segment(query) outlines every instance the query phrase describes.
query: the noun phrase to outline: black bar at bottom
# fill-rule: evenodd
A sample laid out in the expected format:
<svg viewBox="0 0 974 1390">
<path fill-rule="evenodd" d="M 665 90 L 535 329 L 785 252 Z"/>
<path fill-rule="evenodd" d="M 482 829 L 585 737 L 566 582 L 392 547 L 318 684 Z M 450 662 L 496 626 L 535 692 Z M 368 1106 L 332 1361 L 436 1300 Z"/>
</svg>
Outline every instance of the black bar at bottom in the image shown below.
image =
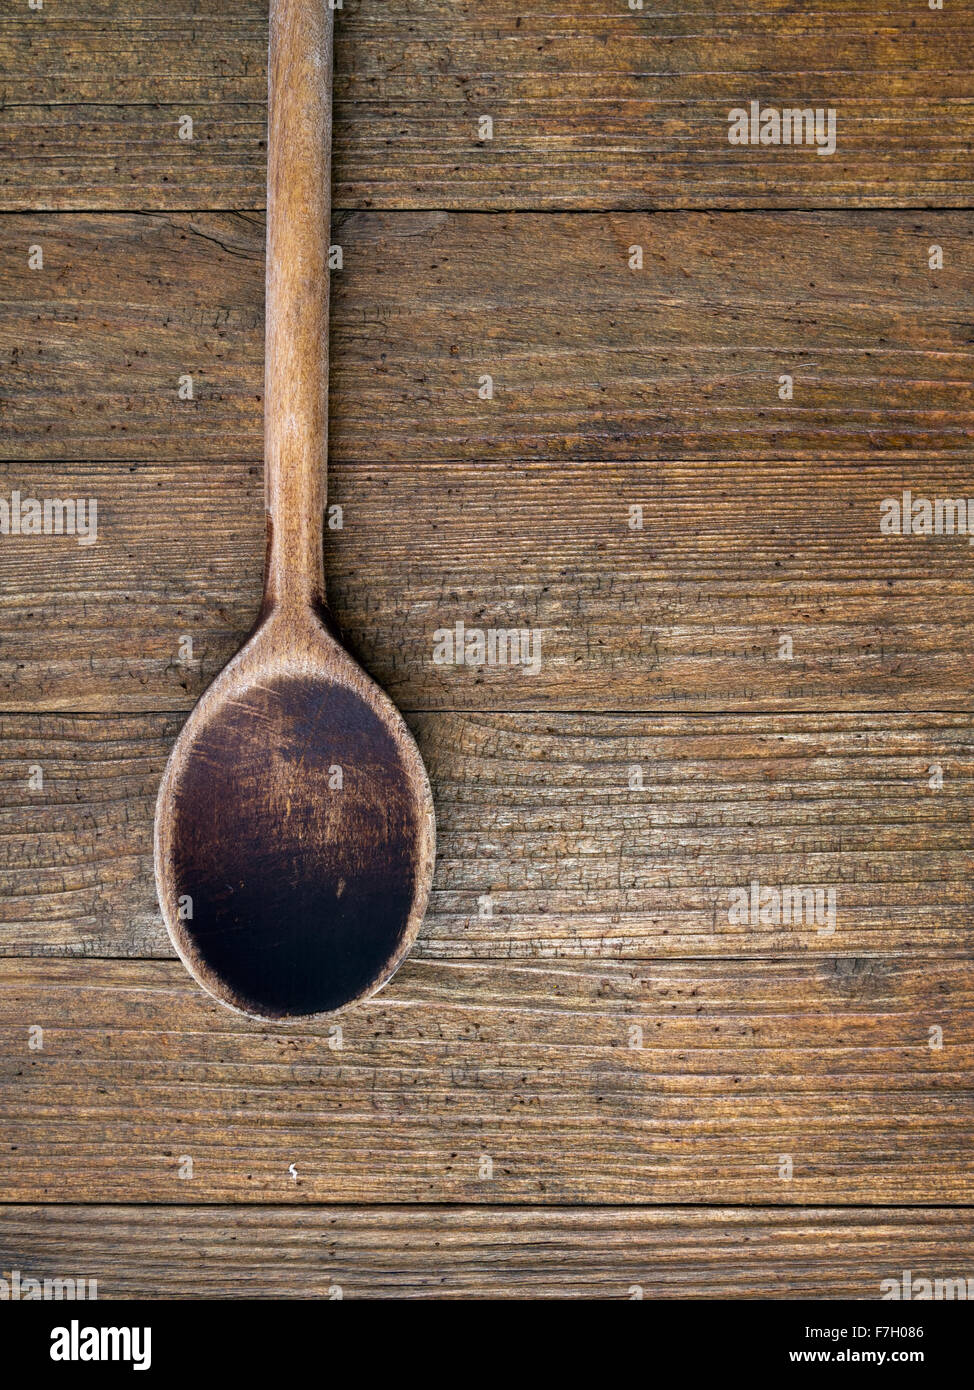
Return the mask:
<svg viewBox="0 0 974 1390">
<path fill-rule="evenodd" d="M 276 1380 L 354 1376 L 357 1359 L 372 1379 L 387 1365 L 392 1374 L 433 1378 L 523 1374 L 530 1358 L 550 1374 L 553 1361 L 564 1358 L 579 1380 L 601 1367 L 606 1376 L 628 1378 L 638 1366 L 641 1378 L 682 1373 L 813 1372 L 825 1377 L 850 1368 L 894 1375 L 949 1371 L 965 1361 L 972 1328 L 968 1308 L 955 1302 L 626 1301 L 626 1307 L 602 1306 L 593 1319 L 591 1302 L 570 1299 L 570 1320 L 564 1319 L 565 1302 L 486 1302 L 467 1324 L 471 1303 L 459 1318 L 456 1299 L 435 1311 L 435 1301 L 385 1302 L 347 1299 L 330 1301 L 0 1302 L 0 1329 L 6 1366 L 17 1365 L 17 1380 L 29 1384 L 34 1376 L 68 1385 L 79 1376 L 123 1376 L 140 1384 L 152 1376 L 240 1375 L 248 1384 L 271 1374 Z M 468 1329 L 459 1342 L 449 1336 L 452 1329 Z"/>
</svg>

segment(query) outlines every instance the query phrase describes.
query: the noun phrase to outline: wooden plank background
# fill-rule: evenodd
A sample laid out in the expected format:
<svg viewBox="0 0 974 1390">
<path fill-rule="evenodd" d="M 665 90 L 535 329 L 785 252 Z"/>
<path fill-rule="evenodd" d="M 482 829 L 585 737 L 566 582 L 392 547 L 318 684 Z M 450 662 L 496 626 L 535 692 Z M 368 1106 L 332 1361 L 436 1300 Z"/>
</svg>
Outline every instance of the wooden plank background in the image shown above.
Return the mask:
<svg viewBox="0 0 974 1390">
<path fill-rule="evenodd" d="M 974 17 L 964 4 L 890 6 L 887 0 L 816 0 L 796 6 L 791 0 L 691 0 L 630 10 L 623 0 L 572 0 L 571 7 L 533 9 L 518 0 L 344 0 L 336 42 L 335 205 L 354 208 L 569 208 L 867 206 L 969 206 L 972 177 L 970 79 Z M 0 187 L 8 208 L 235 208 L 261 206 L 264 192 L 266 8 L 257 0 L 129 0 L 122 12 L 112 0 L 74 0 L 68 11 L 48 0 L 42 17 L 24 13 L 18 0 L 3 0 L 0 53 L 7 103 L 3 135 L 11 148 Z M 785 105 L 837 106 L 842 112 L 839 146 L 830 159 L 803 148 L 779 149 L 771 163 L 727 144 L 727 111 L 753 99 Z M 181 115 L 194 115 L 193 143 L 176 138 Z M 480 116 L 494 118 L 493 140 L 480 139 Z"/>
<path fill-rule="evenodd" d="M 354 1298 L 647 1298 L 721 1297 L 858 1298 L 877 1295 L 882 1280 L 937 1267 L 954 1271 L 969 1267 L 969 1223 L 963 1211 L 840 1210 L 597 1208 L 387 1206 L 366 1208 L 220 1206 L 199 1208 L 46 1205 L 0 1208 L 0 1233 L 39 1277 L 64 1275 L 65 1250 L 71 1251 L 72 1269 L 124 1297 L 211 1298 L 251 1297 Z"/>
<path fill-rule="evenodd" d="M 900 458 L 965 455 L 974 418 L 969 322 L 974 308 L 974 247 L 970 217 L 957 213 L 858 213 L 449 214 L 441 213 L 350 214 L 335 220 L 344 268 L 333 275 L 333 459 L 340 463 L 475 461 L 482 467 L 517 461 L 696 459 L 758 462 L 811 457 L 824 461 L 893 450 Z M 202 461 L 261 457 L 263 218 L 253 213 L 5 216 L 0 241 L 0 346 L 6 355 L 4 456 L 11 459 Z M 193 374 L 194 401 L 178 400 L 178 380 Z M 44 249 L 43 271 L 26 268 L 30 245 Z M 779 399 L 779 375 L 794 379 L 793 399 Z M 483 373 L 494 378 L 493 400 L 478 398 Z M 943 247 L 944 269 L 929 269 L 929 248 Z M 643 269 L 630 269 L 630 247 L 642 248 Z"/>
<path fill-rule="evenodd" d="M 328 591 L 351 648 L 404 709 L 431 769 L 440 835 L 432 907 L 413 956 L 386 992 L 329 1027 L 249 1025 L 206 999 L 171 955 L 151 885 L 151 815 L 161 769 L 186 712 L 253 623 L 260 589 L 265 0 L 88 0 L 38 11 L 0 1 L 0 495 L 96 497 L 99 539 L 0 536 L 0 1270 L 97 1276 L 101 1295 L 479 1297 L 872 1297 L 904 1268 L 967 1276 L 972 1268 L 973 553 L 963 537 L 884 537 L 878 519 L 885 496 L 974 497 L 970 323 L 974 306 L 971 10 L 834 1 L 624 6 L 577 0 L 563 14 L 501 0 L 347 0 L 338 17 L 336 119 L 330 497 L 344 524 L 327 532 Z M 838 108 L 837 153 L 729 146 L 727 110 L 750 101 Z M 544 655 L 539 671 L 437 665 L 433 633 L 457 623 L 537 630 Z M 836 929 L 730 923 L 730 893 L 752 881 L 835 889 Z"/>
<path fill-rule="evenodd" d="M 821 715 L 615 716 L 443 712 L 409 716 L 437 792 L 438 860 L 429 913 L 414 955 L 440 959 L 574 959 L 639 961 L 682 957 L 895 952 L 930 959 L 967 953 L 973 946 L 970 811 L 974 773 L 974 723 L 970 715 L 825 716 Z M 0 954 L 169 956 L 172 952 L 155 901 L 152 877 L 152 819 L 159 778 L 182 718 L 160 715 L 5 715 L 0 744 Z M 730 894 L 755 879 L 764 884 L 812 884 L 836 889 L 835 932 L 814 925 L 742 927 L 729 922 Z M 30 791 L 30 768 L 43 768 L 43 791 Z M 943 789 L 930 789 L 933 766 L 943 769 Z M 630 770 L 639 769 L 643 786 L 630 787 Z"/>
<path fill-rule="evenodd" d="M 8 960 L 0 977 L 4 1088 L 0 1180 L 10 1200 L 213 1201 L 423 1202 L 945 1204 L 966 1202 L 974 1128 L 968 1096 L 974 1036 L 970 961 L 911 961 L 889 956 L 865 959 L 532 962 L 412 960 L 381 995 L 335 1024 L 304 1024 L 270 1030 L 240 1023 L 202 994 L 178 962 Z M 935 1028 L 943 1030 L 943 1047 L 930 1046 Z"/>
</svg>

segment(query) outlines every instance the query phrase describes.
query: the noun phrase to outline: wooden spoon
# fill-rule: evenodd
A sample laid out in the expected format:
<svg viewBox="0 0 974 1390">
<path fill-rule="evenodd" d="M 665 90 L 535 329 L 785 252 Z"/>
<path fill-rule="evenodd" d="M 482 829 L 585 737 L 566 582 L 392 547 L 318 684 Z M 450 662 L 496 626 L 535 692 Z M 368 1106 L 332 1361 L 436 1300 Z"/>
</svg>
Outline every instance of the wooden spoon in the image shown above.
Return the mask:
<svg viewBox="0 0 974 1390">
<path fill-rule="evenodd" d="M 416 937 L 426 906 L 434 863 L 434 817 L 427 777 L 417 748 L 395 707 L 337 642 L 325 609 L 322 546 L 327 434 L 332 22 L 328 0 L 270 0 L 265 380 L 265 497 L 268 543 L 263 606 L 251 637 L 204 694 L 180 734 L 161 783 L 155 823 L 155 874 L 162 911 L 175 948 L 195 979 L 220 1002 L 251 1017 L 272 1020 L 327 1014 L 372 994 L 390 978 Z"/>
</svg>

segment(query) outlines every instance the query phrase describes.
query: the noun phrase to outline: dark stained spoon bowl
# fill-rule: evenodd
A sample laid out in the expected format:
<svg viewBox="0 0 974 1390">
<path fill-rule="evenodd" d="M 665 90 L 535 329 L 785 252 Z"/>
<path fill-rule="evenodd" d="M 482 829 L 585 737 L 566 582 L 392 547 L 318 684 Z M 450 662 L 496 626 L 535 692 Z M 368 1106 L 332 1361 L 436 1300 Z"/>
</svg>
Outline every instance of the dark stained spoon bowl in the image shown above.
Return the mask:
<svg viewBox="0 0 974 1390">
<path fill-rule="evenodd" d="M 419 752 L 396 708 L 335 639 L 325 609 L 321 529 L 326 477 L 332 17 L 328 0 L 271 0 L 269 110 L 265 466 L 268 548 L 263 609 L 252 636 L 204 694 L 179 736 L 161 783 L 155 825 L 155 870 L 160 905 L 175 948 L 199 984 L 222 1003 L 254 1018 L 276 1020 L 329 1014 L 377 991 L 395 971 L 420 929 L 432 880 L 435 830 L 430 789 Z"/>
<path fill-rule="evenodd" d="M 174 944 L 192 974 L 215 998 L 253 1017 L 274 1019 L 330 1013 L 375 992 L 394 972 L 419 930 L 431 881 L 434 855 L 432 803 L 420 755 L 395 708 L 319 623 L 300 628 L 272 617 L 266 621 L 200 700 L 175 747 L 161 787 L 156 825 L 156 862 L 160 899 Z"/>
</svg>

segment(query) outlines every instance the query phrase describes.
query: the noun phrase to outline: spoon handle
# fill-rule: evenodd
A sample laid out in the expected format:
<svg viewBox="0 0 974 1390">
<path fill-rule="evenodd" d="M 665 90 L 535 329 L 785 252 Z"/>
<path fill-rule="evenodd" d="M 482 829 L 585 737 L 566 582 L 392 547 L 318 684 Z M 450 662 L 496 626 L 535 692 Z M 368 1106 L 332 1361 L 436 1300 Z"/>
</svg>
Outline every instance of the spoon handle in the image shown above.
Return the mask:
<svg viewBox="0 0 974 1390">
<path fill-rule="evenodd" d="M 328 342 L 333 14 L 328 0 L 270 0 L 265 347 L 265 500 L 268 538 L 264 606 L 290 609 L 320 605 L 324 600 L 322 517 L 326 496 L 328 408 Z"/>
</svg>

